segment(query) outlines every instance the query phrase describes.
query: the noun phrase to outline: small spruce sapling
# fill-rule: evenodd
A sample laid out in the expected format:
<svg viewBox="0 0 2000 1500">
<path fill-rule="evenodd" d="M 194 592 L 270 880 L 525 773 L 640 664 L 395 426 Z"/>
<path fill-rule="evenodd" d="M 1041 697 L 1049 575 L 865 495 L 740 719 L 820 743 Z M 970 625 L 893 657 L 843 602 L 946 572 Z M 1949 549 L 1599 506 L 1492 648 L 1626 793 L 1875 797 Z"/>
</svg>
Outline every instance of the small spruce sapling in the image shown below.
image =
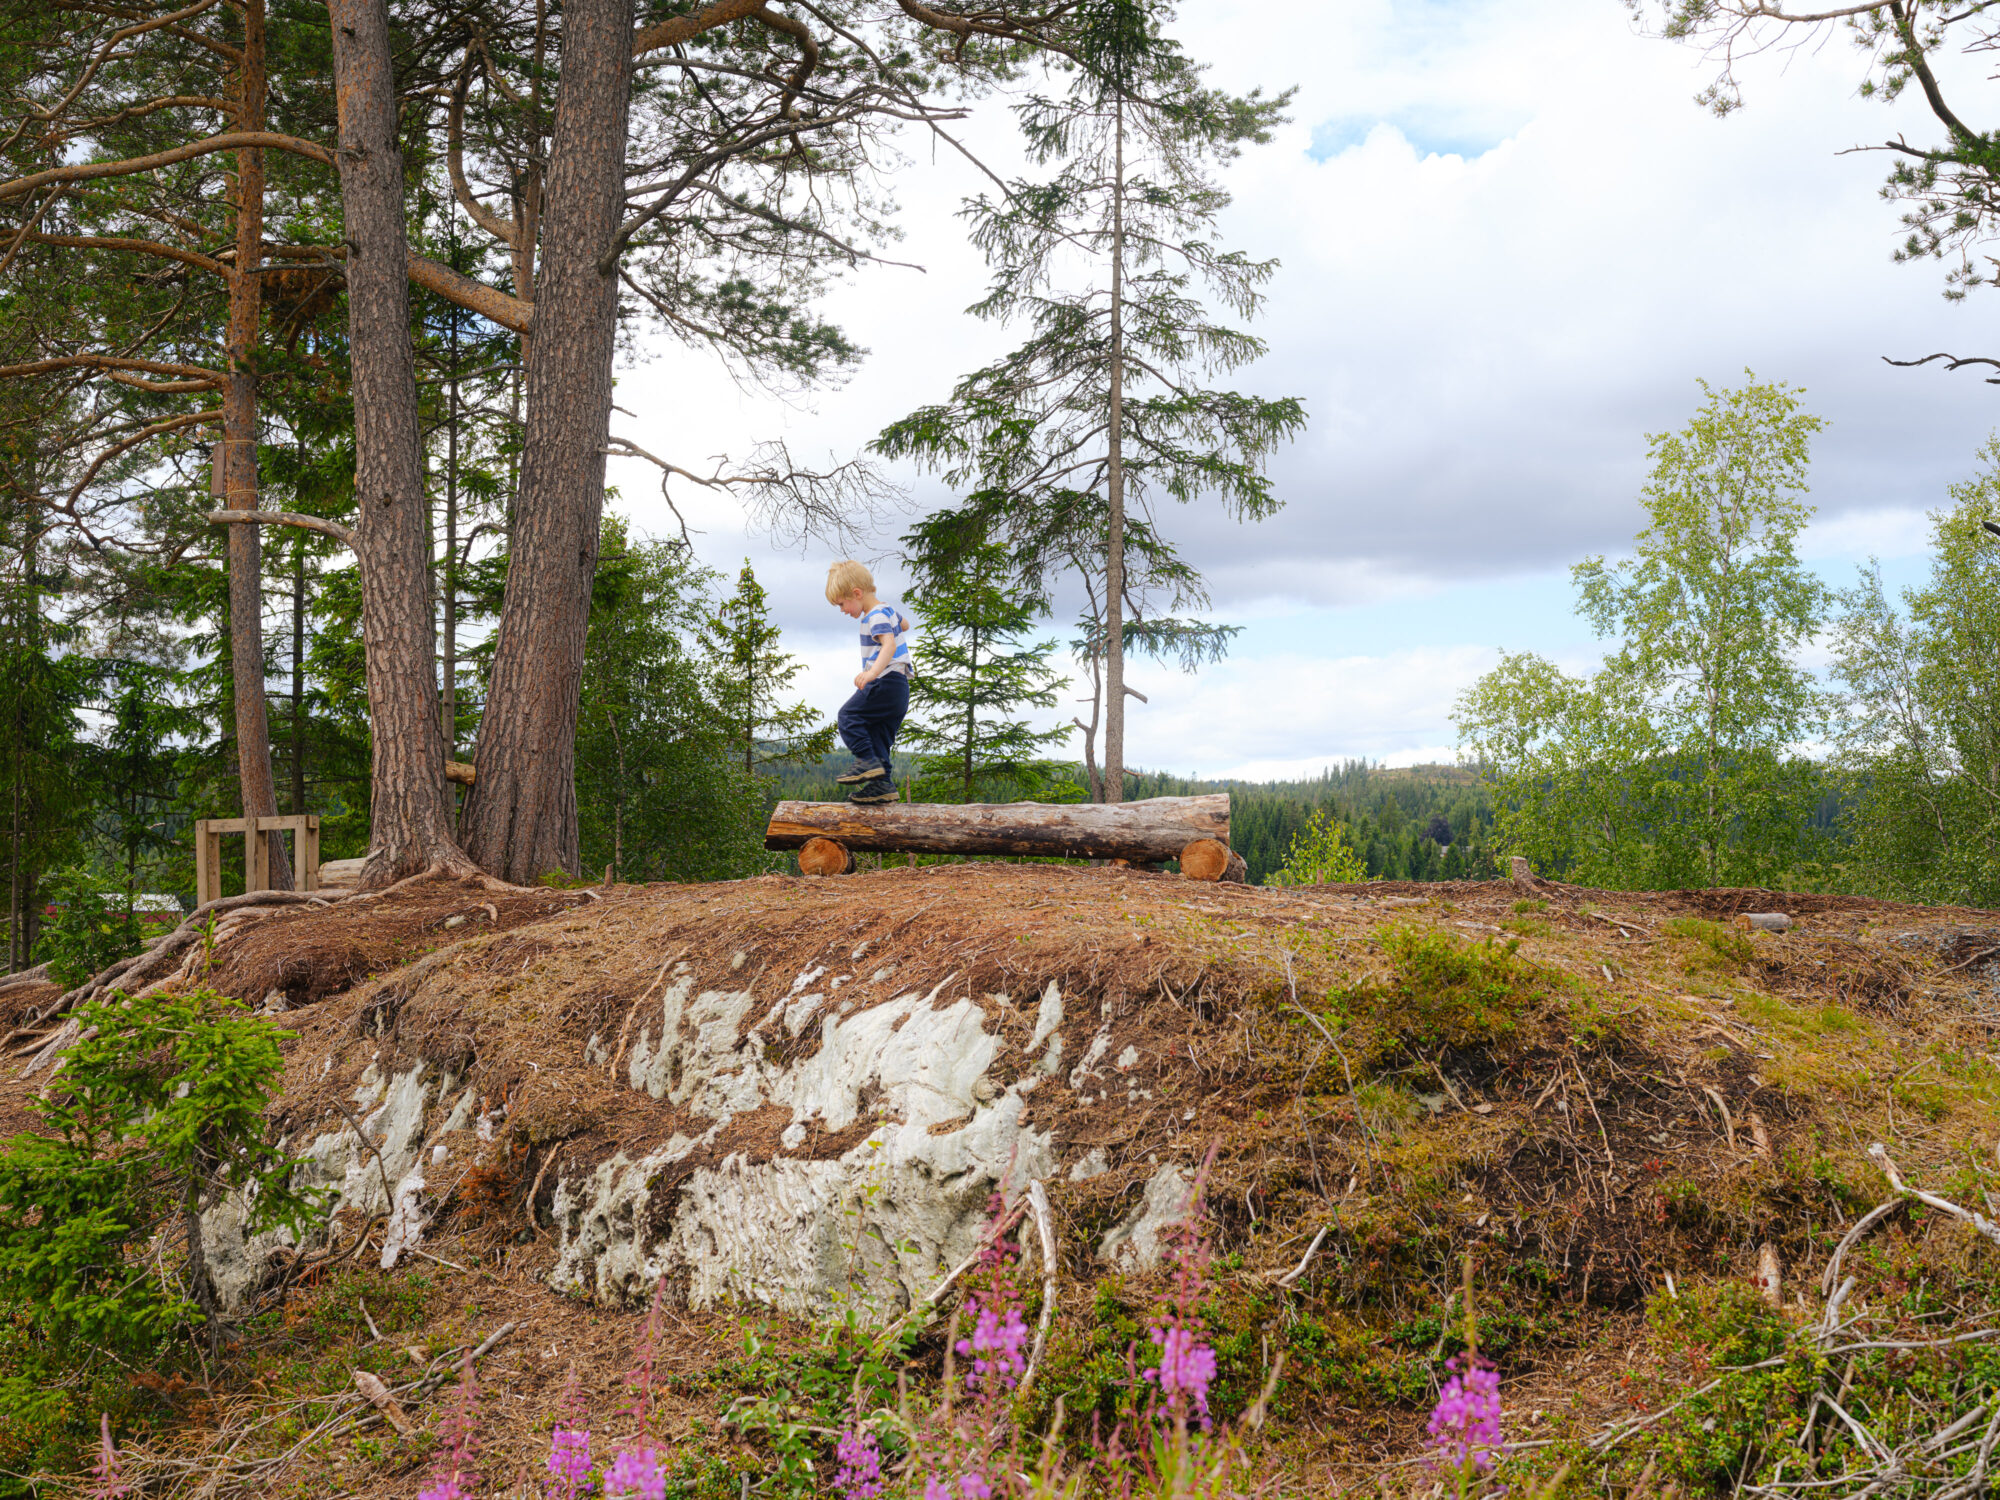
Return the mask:
<svg viewBox="0 0 2000 1500">
<path fill-rule="evenodd" d="M 200 1318 L 213 1350 L 220 1338 L 223 1312 L 207 1266 L 201 1216 L 230 1194 L 247 1204 L 247 1234 L 282 1226 L 301 1238 L 319 1221 L 326 1194 L 294 1183 L 299 1163 L 271 1143 L 264 1114 L 282 1077 L 281 1033 L 233 999 L 198 991 L 87 1005 L 77 1016 L 85 1037 L 72 1046 L 56 1083 L 31 1103 L 48 1134 L 23 1133 L 0 1144 L 0 1303 L 12 1304 L 45 1335 L 147 1353 L 172 1329 Z M 163 1248 L 177 1242 L 183 1249 L 179 1266 Z"/>
</svg>

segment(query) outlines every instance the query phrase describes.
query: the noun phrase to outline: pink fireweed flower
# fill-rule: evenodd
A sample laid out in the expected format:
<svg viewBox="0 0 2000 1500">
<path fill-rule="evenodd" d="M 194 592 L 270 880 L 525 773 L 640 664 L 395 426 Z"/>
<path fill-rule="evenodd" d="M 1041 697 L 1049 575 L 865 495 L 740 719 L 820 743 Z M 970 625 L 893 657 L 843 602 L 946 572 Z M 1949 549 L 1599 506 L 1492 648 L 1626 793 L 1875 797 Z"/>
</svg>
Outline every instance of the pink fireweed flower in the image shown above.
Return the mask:
<svg viewBox="0 0 2000 1500">
<path fill-rule="evenodd" d="M 469 1350 L 463 1361 L 456 1399 L 441 1425 L 441 1433 L 448 1446 L 447 1454 L 434 1471 L 431 1482 L 419 1493 L 419 1500 L 472 1500 L 479 1482 L 472 1469 L 478 1451 L 479 1393 Z"/>
<path fill-rule="evenodd" d="M 1208 1391 L 1217 1374 L 1217 1361 L 1213 1349 L 1202 1341 L 1193 1329 L 1179 1325 L 1150 1329 L 1151 1339 L 1160 1349 L 1159 1364 L 1142 1372 L 1145 1379 L 1156 1381 L 1172 1405 L 1192 1405 L 1205 1431 L 1210 1427 Z"/>
<path fill-rule="evenodd" d="M 879 1448 L 874 1433 L 866 1428 L 843 1431 L 836 1452 L 840 1467 L 835 1478 L 836 1487 L 845 1500 L 878 1500 L 884 1491 Z"/>
<path fill-rule="evenodd" d="M 664 1500 L 667 1477 L 658 1448 L 647 1447 L 622 1451 L 604 1474 L 604 1493 L 608 1500 L 617 1500 L 621 1497 L 634 1497 L 638 1500 Z"/>
<path fill-rule="evenodd" d="M 1504 1452 L 1499 1370 L 1475 1356 L 1462 1360 L 1456 1356 L 1446 1364 L 1453 1373 L 1443 1387 L 1428 1424 L 1436 1464 L 1464 1471 L 1490 1472 Z"/>
<path fill-rule="evenodd" d="M 592 1489 L 589 1479 L 591 1468 L 591 1436 L 587 1429 L 559 1426 L 551 1434 L 551 1447 L 546 1466 L 550 1478 L 543 1491 L 552 1500 L 574 1500 Z"/>
<path fill-rule="evenodd" d="M 1017 1385 L 1025 1369 L 1024 1351 L 1029 1332 L 1022 1318 L 1019 1305 L 1009 1298 L 998 1307 L 985 1294 L 975 1293 L 972 1300 L 976 1312 L 974 1328 L 970 1338 L 958 1341 L 957 1352 L 973 1359 L 973 1372 L 967 1384 L 977 1389 L 991 1381 L 1002 1390 L 1010 1390 Z"/>
<path fill-rule="evenodd" d="M 88 1500 L 116 1500 L 136 1493 L 134 1486 L 122 1476 L 122 1461 L 111 1435 L 107 1413 L 101 1413 L 101 1439 L 99 1452 L 93 1469 L 91 1487 L 84 1492 Z"/>
</svg>

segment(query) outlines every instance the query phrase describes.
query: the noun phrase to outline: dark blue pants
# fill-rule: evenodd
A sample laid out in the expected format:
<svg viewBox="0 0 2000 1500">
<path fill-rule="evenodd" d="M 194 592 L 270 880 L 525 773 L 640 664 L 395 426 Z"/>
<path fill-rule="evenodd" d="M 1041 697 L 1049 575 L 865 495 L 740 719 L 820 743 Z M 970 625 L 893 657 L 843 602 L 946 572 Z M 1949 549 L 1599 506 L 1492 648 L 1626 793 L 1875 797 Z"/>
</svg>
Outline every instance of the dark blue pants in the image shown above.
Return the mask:
<svg viewBox="0 0 2000 1500">
<path fill-rule="evenodd" d="M 837 721 L 843 743 L 859 760 L 880 762 L 887 769 L 893 743 L 907 713 L 909 702 L 909 679 L 899 672 L 886 672 L 866 687 L 856 691 L 839 710 Z"/>
</svg>

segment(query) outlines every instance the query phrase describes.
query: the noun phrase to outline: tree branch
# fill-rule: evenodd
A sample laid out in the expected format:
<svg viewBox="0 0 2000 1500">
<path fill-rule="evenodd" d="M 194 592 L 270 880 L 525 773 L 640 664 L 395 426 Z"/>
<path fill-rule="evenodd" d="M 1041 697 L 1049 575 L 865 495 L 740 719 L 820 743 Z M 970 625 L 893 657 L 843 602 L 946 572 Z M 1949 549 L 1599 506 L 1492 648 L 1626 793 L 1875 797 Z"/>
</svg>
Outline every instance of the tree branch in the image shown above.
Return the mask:
<svg viewBox="0 0 2000 1500">
<path fill-rule="evenodd" d="M 412 252 L 409 259 L 409 277 L 411 282 L 514 332 L 525 334 L 532 332 L 533 304 L 517 297 L 487 286 L 440 263 Z"/>
<path fill-rule="evenodd" d="M 77 354 L 0 367 L 0 379 L 22 377 L 68 369 L 89 369 L 111 371 L 126 371 L 200 381 L 222 381 L 223 373 L 198 366 L 94 354 Z"/>
<path fill-rule="evenodd" d="M 219 276 L 229 275 L 229 268 L 214 257 L 161 242 L 134 237 L 51 234 L 29 230 L 20 237 L 24 242 L 74 248 L 91 248 L 128 251 L 177 261 Z"/>
<path fill-rule="evenodd" d="M 726 24 L 751 17 L 762 7 L 764 0 L 713 0 L 708 4 L 689 14 L 671 18 L 641 29 L 634 41 L 634 57 L 642 56 L 649 52 L 688 41 L 701 34 Z"/>
<path fill-rule="evenodd" d="M 353 529 L 332 520 L 293 512 L 254 510 L 224 510 L 206 513 L 206 520 L 217 525 L 250 524 L 281 524 L 314 531 L 330 537 L 351 548 L 355 546 L 356 534 Z"/>
<path fill-rule="evenodd" d="M 502 219 L 478 201 L 472 192 L 463 171 L 463 132 L 464 110 L 471 72 L 470 66 L 462 67 L 452 93 L 447 116 L 447 166 L 455 196 L 473 220 L 488 233 L 511 248 L 519 248 L 519 227 L 510 219 Z"/>
<path fill-rule="evenodd" d="M 50 169 L 0 184 L 0 200 L 21 196 L 45 185 L 133 175 L 214 153 L 253 149 L 286 150 L 330 166 L 335 161 L 331 152 L 312 142 L 278 132 L 231 132 L 188 143 L 146 156 L 112 161 L 83 163 Z"/>
</svg>

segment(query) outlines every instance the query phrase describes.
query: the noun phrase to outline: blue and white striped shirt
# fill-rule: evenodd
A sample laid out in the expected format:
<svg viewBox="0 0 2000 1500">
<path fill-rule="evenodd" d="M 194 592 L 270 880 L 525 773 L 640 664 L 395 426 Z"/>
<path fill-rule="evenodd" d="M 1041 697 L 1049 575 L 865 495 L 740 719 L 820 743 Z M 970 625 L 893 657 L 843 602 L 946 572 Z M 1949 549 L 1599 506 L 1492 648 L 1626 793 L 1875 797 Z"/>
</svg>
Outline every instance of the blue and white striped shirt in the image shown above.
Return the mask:
<svg viewBox="0 0 2000 1500">
<path fill-rule="evenodd" d="M 896 637 L 894 651 L 888 671 L 900 672 L 904 676 L 913 676 L 913 665 L 908 642 L 914 624 L 896 603 L 883 601 L 860 618 L 860 636 L 863 670 L 873 665 L 879 654 L 878 635 L 892 635 Z"/>
</svg>

